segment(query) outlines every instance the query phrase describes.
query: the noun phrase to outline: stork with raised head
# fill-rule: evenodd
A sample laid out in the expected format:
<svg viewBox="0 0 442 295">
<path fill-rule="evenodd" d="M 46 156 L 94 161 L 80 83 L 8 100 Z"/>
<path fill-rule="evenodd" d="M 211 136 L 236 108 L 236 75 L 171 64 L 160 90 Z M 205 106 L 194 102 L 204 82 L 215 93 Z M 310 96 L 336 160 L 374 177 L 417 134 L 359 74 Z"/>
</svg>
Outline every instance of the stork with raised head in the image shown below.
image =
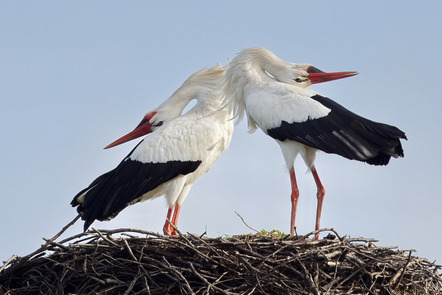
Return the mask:
<svg viewBox="0 0 442 295">
<path fill-rule="evenodd" d="M 233 123 L 227 109 L 222 109 L 222 104 L 219 96 L 215 90 L 219 87 L 225 73 L 224 69 L 218 65 L 212 68 L 200 70 L 188 78 L 172 96 L 154 110 L 148 113 L 134 130 L 106 147 L 106 149 L 149 133 L 123 160 L 116 168 L 100 176 L 87 187 L 78 193 L 71 202 L 72 207 L 78 206 L 77 210 L 85 221 L 84 226 L 85 231 L 96 219 L 101 221 L 114 218 L 119 212 L 129 205 L 142 201 L 165 195 L 168 205 L 167 217 L 163 230 L 164 234 L 169 235 L 178 234 L 170 224 L 177 225 L 181 205 L 187 196 L 192 186 L 212 165 L 229 146 L 233 131 Z M 197 100 L 196 105 L 185 114 L 181 115 L 184 109 L 193 98 Z"/>
<path fill-rule="evenodd" d="M 315 230 L 319 230 L 322 207 L 325 191 L 314 165 L 317 150 L 339 155 L 348 159 L 361 161 L 373 165 L 387 165 L 391 157 L 398 158 L 404 155 L 400 139 L 406 139 L 405 133 L 393 126 L 375 122 L 357 115 L 330 99 L 307 89 L 309 85 L 354 76 L 357 72 L 347 72 L 325 73 L 311 65 L 285 62 L 265 48 L 250 48 L 242 51 L 229 63 L 223 83 L 224 100 L 240 122 L 246 112 L 249 130 L 253 132 L 259 127 L 262 131 L 274 139 L 280 146 L 291 178 L 291 219 L 290 234 L 294 235 L 297 204 L 299 195 L 294 168 L 294 161 L 299 153 L 313 175 L 317 188 L 317 206 Z"/>
</svg>

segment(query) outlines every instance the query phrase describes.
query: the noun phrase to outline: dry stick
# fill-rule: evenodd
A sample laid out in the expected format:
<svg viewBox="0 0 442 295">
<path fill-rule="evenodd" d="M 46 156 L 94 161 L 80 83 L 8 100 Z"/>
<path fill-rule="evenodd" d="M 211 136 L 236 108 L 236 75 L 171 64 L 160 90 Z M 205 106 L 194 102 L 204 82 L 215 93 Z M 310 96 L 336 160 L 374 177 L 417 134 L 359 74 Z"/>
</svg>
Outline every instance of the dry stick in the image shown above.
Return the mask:
<svg viewBox="0 0 442 295">
<path fill-rule="evenodd" d="M 200 242 L 202 243 L 213 252 L 213 253 L 218 254 L 217 249 L 216 249 L 213 247 L 208 243 L 201 238 L 201 235 L 200 237 L 196 236 L 193 234 L 189 234 L 190 236 L 195 238 L 196 239 Z"/>
<path fill-rule="evenodd" d="M 221 279 L 227 274 L 229 273 L 227 271 L 225 272 L 214 281 L 213 285 L 218 284 L 218 281 L 219 283 Z"/>
<path fill-rule="evenodd" d="M 298 259 L 296 259 L 296 260 L 301 267 L 303 271 L 303 275 L 305 280 L 308 284 L 310 288 L 309 287 L 309 291 L 312 291 L 315 295 L 319 295 L 320 293 L 314 281 L 313 280 L 311 275 L 303 263 Z"/>
<path fill-rule="evenodd" d="M 123 239 L 123 241 L 130 255 L 134 261 L 138 262 L 138 261 L 129 245 L 126 239 Z"/>
<path fill-rule="evenodd" d="M 213 283 L 211 283 L 199 273 L 196 270 L 191 262 L 188 262 L 188 263 L 191 268 L 193 273 L 205 283 L 207 284 L 208 291 L 210 291 L 210 288 L 212 288 L 221 293 L 224 294 L 228 295 L 229 293 L 220 288 L 216 286 L 215 285 L 215 284 L 219 279 L 212 284 Z M 208 294 L 210 294 L 209 292 Z"/>
<path fill-rule="evenodd" d="M 145 289 L 146 287 L 147 294 L 151 295 L 152 294 L 150 290 L 150 288 L 148 282 L 148 278 L 145 276 L 141 277 L 144 279 Z M 145 269 L 144 272 L 146 272 Z"/>
<path fill-rule="evenodd" d="M 128 288 L 125 292 L 124 295 L 126 295 L 130 294 L 134 287 L 136 283 L 136 282 L 140 277 L 139 272 L 138 274 L 134 276 L 134 278 L 130 284 Z"/>
<path fill-rule="evenodd" d="M 257 286 L 263 293 L 265 293 L 264 290 L 263 290 L 260 282 L 258 272 L 259 274 L 259 270 L 252 266 L 250 262 L 246 259 L 241 256 L 237 250 L 235 254 L 239 256 L 238 257 L 246 267 L 249 271 L 253 273 L 256 283 L 255 287 L 252 289 L 255 290 Z M 252 294 L 251 292 L 250 294 Z"/>
<path fill-rule="evenodd" d="M 0 268 L 0 274 L 3 270 L 3 269 L 7 267 L 8 264 L 9 266 L 9 262 L 10 264 L 12 260 L 13 261 L 19 257 L 16 255 L 14 255 L 6 261 L 4 261 L 4 265 L 1 267 Z"/>
<path fill-rule="evenodd" d="M 40 253 L 46 250 L 52 242 L 53 242 L 59 237 L 71 226 L 80 218 L 80 217 L 79 213 L 74 219 L 65 226 L 64 226 L 60 232 L 50 239 L 46 240 L 46 243 L 43 245 L 38 249 L 30 254 L 27 255 L 19 259 L 16 265 L 19 265 L 27 261 L 35 255 Z M 0 270 L 0 272 L 6 267 L 4 264 Z M 11 263 L 11 261 L 8 262 Z"/>
<path fill-rule="evenodd" d="M 195 294 L 192 290 L 190 285 L 186 278 L 182 275 L 182 273 L 172 266 L 167 259 L 163 256 L 162 257 L 164 262 L 166 262 L 162 264 L 167 266 L 168 270 L 175 274 L 175 277 L 178 277 L 178 282 L 180 286 L 184 286 L 184 288 L 188 293 L 189 294 Z M 184 282 L 184 284 L 181 283 Z"/>
<path fill-rule="evenodd" d="M 145 286 L 147 293 L 151 295 L 153 293 L 151 293 L 149 285 L 148 280 L 152 280 L 149 274 L 145 268 L 144 267 L 142 263 L 140 263 L 138 266 L 138 268 L 142 270 L 144 274 L 142 277 L 140 273 L 140 276 L 143 278 Z M 143 247 L 140 252 L 140 258 L 137 260 L 141 262 L 143 257 L 144 253 L 144 247 Z"/>
<path fill-rule="evenodd" d="M 122 248 L 121 245 L 118 244 L 112 241 L 108 238 L 104 236 L 101 232 L 96 229 L 92 227 L 92 230 L 96 232 L 102 239 L 113 245 L 117 247 Z"/>
<path fill-rule="evenodd" d="M 342 237 L 337 233 L 337 231 L 332 228 L 322 228 L 324 229 L 319 229 L 311 232 L 303 236 L 302 237 L 306 239 L 307 238 L 311 235 L 313 235 L 314 234 L 315 236 L 321 232 L 327 231 L 331 231 L 332 232 L 337 236 L 340 241 L 342 241 L 346 238 L 344 237 L 346 236 Z"/>
<path fill-rule="evenodd" d="M 166 218 L 166 220 L 178 234 L 181 238 L 183 236 L 182 234 L 178 229 L 169 219 L 170 218 Z"/>
<path fill-rule="evenodd" d="M 56 246 L 66 251 L 69 251 L 69 247 L 54 241 L 53 240 L 51 244 L 54 246 Z M 48 241 L 48 239 L 43 239 L 46 241 Z"/>
<path fill-rule="evenodd" d="M 411 256 L 412 252 L 410 249 L 407 261 L 403 267 L 399 270 L 397 272 L 393 277 L 389 283 L 390 287 L 391 285 L 394 290 L 398 286 L 401 281 L 406 270 L 411 260 Z"/>
<path fill-rule="evenodd" d="M 171 222 L 167 217 L 166 220 L 178 234 L 180 238 L 182 238 L 187 242 L 193 247 L 196 247 L 181 233 L 175 225 L 171 223 Z"/>
<path fill-rule="evenodd" d="M 355 271 L 345 279 L 340 282 L 337 286 L 336 288 L 338 288 L 352 278 L 357 274 L 363 270 L 372 263 L 374 262 L 374 260 L 370 260 L 362 265 Z"/>
<path fill-rule="evenodd" d="M 207 227 L 206 225 L 206 229 L 204 233 L 199 236 L 201 238 L 206 235 L 207 235 Z"/>
<path fill-rule="evenodd" d="M 77 234 L 73 236 L 66 238 L 63 240 L 58 242 L 61 244 L 65 244 L 66 242 L 74 240 L 84 236 L 87 236 L 86 238 L 82 239 L 84 240 L 79 240 L 74 243 L 78 243 L 91 238 L 88 236 L 90 233 L 91 232 L 83 232 L 78 234 Z"/>
<path fill-rule="evenodd" d="M 200 256 L 215 264 L 223 266 L 222 265 L 222 264 L 215 259 L 214 259 L 198 250 L 198 248 L 187 240 L 189 244 L 184 243 L 178 240 L 175 240 L 171 239 L 171 241 L 175 243 L 190 249 Z M 229 268 L 230 271 L 235 271 L 233 270 Z"/>
<path fill-rule="evenodd" d="M 258 233 L 259 233 L 259 231 L 253 228 L 248 225 L 240 214 L 235 211 L 234 211 L 246 226 L 250 229 Z"/>
</svg>

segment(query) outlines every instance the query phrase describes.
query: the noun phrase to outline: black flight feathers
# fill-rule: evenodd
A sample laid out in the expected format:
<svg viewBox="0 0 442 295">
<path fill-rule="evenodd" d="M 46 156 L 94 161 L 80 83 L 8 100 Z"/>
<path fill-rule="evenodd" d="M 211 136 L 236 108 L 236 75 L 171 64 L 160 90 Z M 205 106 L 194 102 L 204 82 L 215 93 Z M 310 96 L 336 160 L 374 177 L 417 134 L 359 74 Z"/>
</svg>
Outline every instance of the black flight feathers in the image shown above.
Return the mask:
<svg viewBox="0 0 442 295">
<path fill-rule="evenodd" d="M 77 194 L 71 202 L 72 207 L 78 206 L 77 211 L 82 215 L 82 219 L 85 220 L 84 228 L 85 232 L 94 220 L 105 220 L 113 218 L 131 202 L 164 183 L 180 175 L 184 175 L 194 172 L 202 162 L 200 161 L 171 161 L 164 163 L 144 163 L 132 160 L 127 156 L 116 168 L 100 176 L 86 188 Z M 84 203 L 80 204 L 76 199 L 86 192 Z"/>
<path fill-rule="evenodd" d="M 330 99 L 319 95 L 316 95 L 311 98 L 319 102 L 331 110 L 327 116 L 316 119 L 310 119 L 304 122 L 297 122 L 289 123 L 283 120 L 280 127 L 267 130 L 268 134 L 273 138 L 282 141 L 287 140 L 293 140 L 328 153 L 332 153 L 340 155 L 348 159 L 363 161 L 373 165 L 387 165 L 391 157 L 403 157 L 404 155 L 400 139 L 406 139 L 405 133 L 396 127 L 372 121 L 357 115 Z"/>
</svg>

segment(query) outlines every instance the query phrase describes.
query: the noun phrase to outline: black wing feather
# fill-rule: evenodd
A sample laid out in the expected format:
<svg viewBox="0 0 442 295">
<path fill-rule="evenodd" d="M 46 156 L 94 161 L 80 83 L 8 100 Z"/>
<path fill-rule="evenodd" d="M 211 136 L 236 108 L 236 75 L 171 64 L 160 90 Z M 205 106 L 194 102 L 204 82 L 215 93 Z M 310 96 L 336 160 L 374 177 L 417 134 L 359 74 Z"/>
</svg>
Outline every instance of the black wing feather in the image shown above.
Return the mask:
<svg viewBox="0 0 442 295">
<path fill-rule="evenodd" d="M 337 154 L 349 159 L 363 161 L 373 165 L 387 165 L 391 157 L 403 157 L 404 155 L 400 139 L 406 139 L 405 133 L 396 127 L 372 121 L 357 115 L 330 99 L 319 95 L 316 95 L 311 98 L 319 102 L 331 110 L 327 116 L 315 119 L 310 119 L 304 122 L 297 122 L 289 123 L 283 120 L 280 127 L 267 130 L 268 134 L 273 138 L 283 141 L 286 139 L 296 141 L 325 152 Z"/>
<path fill-rule="evenodd" d="M 200 161 L 170 161 L 166 163 L 144 163 L 132 160 L 129 157 L 132 151 L 116 168 L 100 176 L 95 180 L 89 186 L 78 193 L 71 202 L 72 207 L 79 206 L 77 210 L 82 215 L 82 219 L 85 220 L 84 228 L 85 232 L 94 220 L 105 220 L 113 218 L 131 202 L 164 183 L 171 180 L 179 175 L 184 175 L 194 172 L 202 162 Z M 86 192 L 84 203 L 79 204 L 77 198 Z"/>
</svg>

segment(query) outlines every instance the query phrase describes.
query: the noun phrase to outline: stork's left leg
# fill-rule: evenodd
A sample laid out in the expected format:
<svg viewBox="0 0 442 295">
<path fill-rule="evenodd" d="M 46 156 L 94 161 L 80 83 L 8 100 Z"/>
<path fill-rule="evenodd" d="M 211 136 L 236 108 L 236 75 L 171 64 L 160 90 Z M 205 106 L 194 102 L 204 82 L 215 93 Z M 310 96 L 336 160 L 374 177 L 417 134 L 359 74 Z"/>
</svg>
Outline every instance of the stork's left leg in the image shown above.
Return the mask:
<svg viewBox="0 0 442 295">
<path fill-rule="evenodd" d="M 312 166 L 311 171 L 313 175 L 315 182 L 317 186 L 317 200 L 318 200 L 317 204 L 316 219 L 315 230 L 319 230 L 320 228 L 320 222 L 322 210 L 323 201 L 325 194 L 325 189 L 322 184 L 320 180 L 317 172 L 315 166 Z M 320 234 L 316 234 L 314 239 L 318 240 Z"/>
<path fill-rule="evenodd" d="M 167 214 L 166 220 L 164 225 L 163 228 L 163 233 L 166 235 L 172 235 L 172 231 L 173 229 L 170 224 L 169 221 L 172 222 L 172 213 L 175 206 L 174 205 L 170 207 L 169 208 Z"/>
<path fill-rule="evenodd" d="M 294 168 L 293 166 L 290 170 L 290 176 L 292 189 L 291 198 L 291 206 L 292 204 L 291 212 L 291 216 L 290 235 L 293 237 L 295 234 L 295 223 L 296 219 L 297 205 L 299 197 L 299 190 L 297 184 Z"/>
</svg>

